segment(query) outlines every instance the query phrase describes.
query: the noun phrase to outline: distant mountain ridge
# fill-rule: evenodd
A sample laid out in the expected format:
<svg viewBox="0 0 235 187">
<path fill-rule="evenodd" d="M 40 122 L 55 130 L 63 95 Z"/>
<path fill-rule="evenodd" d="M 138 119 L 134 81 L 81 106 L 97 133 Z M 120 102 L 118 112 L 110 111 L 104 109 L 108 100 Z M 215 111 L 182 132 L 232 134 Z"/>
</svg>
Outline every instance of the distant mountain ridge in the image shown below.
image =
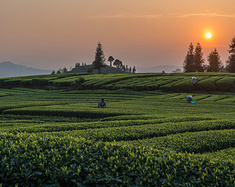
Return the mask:
<svg viewBox="0 0 235 187">
<path fill-rule="evenodd" d="M 181 66 L 165 65 L 166 66 L 161 65 L 163 66 L 156 66 L 148 68 L 142 67 L 137 67 L 136 70 L 137 68 L 137 73 L 161 73 L 163 71 L 166 73 L 173 73 L 171 72 L 177 69 L 178 68 L 182 70 L 180 71 L 183 71 L 183 67 Z"/>
<path fill-rule="evenodd" d="M 25 76 L 32 75 L 48 74 L 52 72 L 52 70 L 45 70 L 34 68 L 29 67 L 12 63 L 13 62 L 4 62 L 0 63 L 0 78 L 11 77 Z"/>
</svg>

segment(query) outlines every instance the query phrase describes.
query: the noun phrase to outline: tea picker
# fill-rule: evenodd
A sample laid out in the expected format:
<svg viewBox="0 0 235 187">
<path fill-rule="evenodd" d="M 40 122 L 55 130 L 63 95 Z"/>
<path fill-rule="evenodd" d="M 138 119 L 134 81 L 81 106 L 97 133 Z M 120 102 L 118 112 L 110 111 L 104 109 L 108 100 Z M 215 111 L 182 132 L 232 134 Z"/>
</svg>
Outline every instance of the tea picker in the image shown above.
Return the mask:
<svg viewBox="0 0 235 187">
<path fill-rule="evenodd" d="M 186 102 L 189 103 L 195 103 L 192 99 L 192 95 L 187 95 Z"/>
</svg>

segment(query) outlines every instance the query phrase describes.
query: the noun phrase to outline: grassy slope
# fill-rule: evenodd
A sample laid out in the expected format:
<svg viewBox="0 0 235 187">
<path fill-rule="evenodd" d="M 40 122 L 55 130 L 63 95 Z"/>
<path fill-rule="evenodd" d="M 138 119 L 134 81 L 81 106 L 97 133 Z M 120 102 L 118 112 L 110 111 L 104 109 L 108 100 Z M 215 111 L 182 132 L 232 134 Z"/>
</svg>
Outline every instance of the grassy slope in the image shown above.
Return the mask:
<svg viewBox="0 0 235 187">
<path fill-rule="evenodd" d="M 135 185 L 148 184 L 154 185 L 153 181 L 158 181 L 158 184 L 169 186 L 180 184 L 192 184 L 217 185 L 234 184 L 234 177 L 226 178 L 235 174 L 227 162 L 233 163 L 232 168 L 234 167 L 235 161 L 234 155 L 235 135 L 234 107 L 235 97 L 233 93 L 193 93 L 193 99 L 197 102 L 193 105 L 185 103 L 186 93 L 166 93 L 158 91 L 152 91 L 112 90 L 91 90 L 69 91 L 59 90 L 55 91 L 36 90 L 20 88 L 0 89 L 0 140 L 1 151 L 0 156 L 7 165 L 0 165 L 1 168 L 5 168 L 3 174 L 4 180 L 12 184 L 21 183 L 19 179 L 7 177 L 7 174 L 17 173 L 21 179 L 25 176 L 24 182 L 41 179 L 42 185 L 47 182 L 64 184 L 75 180 L 85 184 L 88 179 L 87 185 L 96 184 L 98 180 L 91 180 L 99 176 L 108 184 L 124 184 Z M 108 75 L 110 79 L 106 85 L 106 75 L 85 75 L 87 82 L 93 81 L 92 85 L 104 82 L 96 87 L 108 86 L 111 81 L 127 79 L 131 83 L 130 79 L 143 79 L 137 75 Z M 80 166 L 71 161 L 77 157 L 85 156 L 88 160 L 84 161 L 85 165 L 80 168 L 86 175 L 78 174 L 74 175 L 74 168 L 77 172 Z M 103 96 L 106 100 L 108 109 L 97 109 L 97 102 Z M 29 170 L 30 166 L 19 164 L 25 159 L 19 155 L 25 155 L 27 160 L 39 170 Z M 105 156 L 98 163 L 94 161 L 90 163 L 91 153 Z M 186 79 L 177 73 L 176 77 L 167 74 L 166 82 L 172 82 L 178 76 Z M 146 80 L 159 77 L 152 74 L 146 74 Z M 87 145 L 90 151 L 77 153 L 78 148 L 83 150 Z M 45 174 L 52 168 L 59 169 L 51 172 L 54 177 Z M 34 154 L 38 155 L 37 150 L 40 150 L 41 158 L 35 159 Z M 148 149 L 155 150 L 162 150 L 151 155 Z M 160 170 L 153 167 L 160 167 L 155 163 L 162 163 Z M 56 150 L 57 154 L 53 154 L 50 149 Z M 86 170 L 86 163 L 92 168 Z M 100 173 L 103 168 L 107 168 L 105 172 Z M 49 76 L 41 77 L 52 80 Z M 90 139 L 91 143 L 81 138 Z M 57 80 L 58 76 L 54 76 L 53 80 Z M 32 148 L 22 148 L 26 145 Z M 105 164 L 108 159 L 113 160 Z M 122 169 L 121 165 L 128 166 Z M 106 145 L 100 143 L 107 141 Z M 66 157 L 66 151 L 70 152 Z M 198 153 L 193 155 L 187 153 Z M 155 172 L 161 170 L 163 173 Z M 126 149 L 125 145 L 131 148 Z M 163 157 L 165 161 L 160 161 Z M 200 170 L 192 166 L 197 166 Z M 106 172 L 106 176 L 101 175 Z M 46 144 L 42 142 L 51 142 Z M 112 155 L 103 155 L 107 153 Z M 33 142 L 37 142 L 34 146 Z M 168 168 L 170 164 L 172 168 Z"/>
<path fill-rule="evenodd" d="M 116 89 L 124 89 L 137 90 L 141 91 L 145 90 L 149 91 L 154 90 L 168 91 L 175 92 L 198 92 L 196 91 L 209 92 L 219 91 L 228 92 L 235 92 L 235 74 L 223 73 L 199 73 L 165 74 L 158 73 L 150 74 L 99 74 L 101 75 L 93 74 L 82 74 L 71 73 L 67 74 L 45 75 L 24 77 L 8 78 L 0 79 L 0 87 L 4 88 L 19 87 L 54 89 L 107 89 L 111 90 Z M 199 81 L 197 85 L 193 86 L 191 83 L 191 76 L 196 76 Z M 86 81 L 78 84 L 79 85 L 74 84 L 82 77 Z"/>
</svg>

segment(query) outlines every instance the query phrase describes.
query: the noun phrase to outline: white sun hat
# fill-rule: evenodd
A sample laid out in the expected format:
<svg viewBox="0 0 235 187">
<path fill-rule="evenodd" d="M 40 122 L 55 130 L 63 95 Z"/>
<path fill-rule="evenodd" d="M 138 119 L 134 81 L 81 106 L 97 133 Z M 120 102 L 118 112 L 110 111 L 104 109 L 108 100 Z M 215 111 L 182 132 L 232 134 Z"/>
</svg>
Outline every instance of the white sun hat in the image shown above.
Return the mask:
<svg viewBox="0 0 235 187">
<path fill-rule="evenodd" d="M 187 95 L 188 98 L 192 98 L 192 95 Z"/>
<path fill-rule="evenodd" d="M 196 79 L 195 75 L 194 77 L 193 75 L 192 79 Z"/>
</svg>

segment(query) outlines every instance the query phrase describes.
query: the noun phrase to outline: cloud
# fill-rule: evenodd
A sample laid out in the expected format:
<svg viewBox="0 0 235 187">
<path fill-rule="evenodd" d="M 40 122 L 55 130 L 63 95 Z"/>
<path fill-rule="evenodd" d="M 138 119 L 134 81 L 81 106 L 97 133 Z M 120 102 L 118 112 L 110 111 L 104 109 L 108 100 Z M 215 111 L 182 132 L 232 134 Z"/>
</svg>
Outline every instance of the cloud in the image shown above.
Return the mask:
<svg viewBox="0 0 235 187">
<path fill-rule="evenodd" d="M 212 12 L 201 12 L 203 13 L 199 13 L 185 14 L 179 15 L 177 16 L 182 18 L 193 17 L 202 16 L 205 17 L 224 17 L 231 18 L 235 18 L 235 14 L 224 14 Z"/>
<path fill-rule="evenodd" d="M 130 18 L 135 19 L 139 18 L 150 19 L 155 19 L 163 17 L 164 17 L 168 16 L 164 14 L 152 14 L 148 15 L 147 13 L 147 15 L 143 14 L 116 14 L 112 15 L 107 15 L 91 16 L 87 17 L 90 19 L 106 19 L 121 18 L 125 19 L 129 18 L 132 19 Z"/>
<path fill-rule="evenodd" d="M 120 14 L 106 15 L 92 16 L 88 16 L 88 19 L 125 19 L 157 19 L 165 17 L 176 17 L 180 18 L 197 17 L 199 16 L 204 17 L 218 17 L 231 18 L 235 18 L 235 14 L 226 14 L 211 12 L 208 11 L 210 10 L 206 10 L 203 12 L 199 13 L 181 14 Z"/>
</svg>

